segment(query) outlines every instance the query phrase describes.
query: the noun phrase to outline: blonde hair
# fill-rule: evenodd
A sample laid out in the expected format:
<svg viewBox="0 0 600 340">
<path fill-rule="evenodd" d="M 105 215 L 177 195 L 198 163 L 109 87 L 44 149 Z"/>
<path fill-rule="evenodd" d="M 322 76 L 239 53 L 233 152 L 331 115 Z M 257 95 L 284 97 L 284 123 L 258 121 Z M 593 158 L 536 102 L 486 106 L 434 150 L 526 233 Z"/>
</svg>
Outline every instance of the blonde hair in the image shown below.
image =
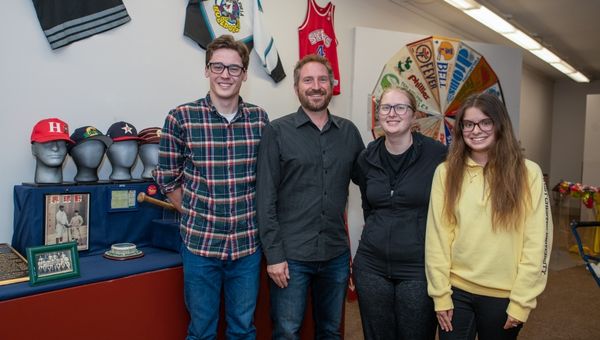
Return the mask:
<svg viewBox="0 0 600 340">
<path fill-rule="evenodd" d="M 404 94 L 409 100 L 414 112 L 416 111 L 416 100 L 413 94 L 405 89 L 402 88 L 397 86 L 391 86 L 386 88 L 385 88 L 377 100 L 377 111 L 379 111 L 379 107 L 382 99 L 387 93 L 394 92 L 398 92 Z"/>
</svg>

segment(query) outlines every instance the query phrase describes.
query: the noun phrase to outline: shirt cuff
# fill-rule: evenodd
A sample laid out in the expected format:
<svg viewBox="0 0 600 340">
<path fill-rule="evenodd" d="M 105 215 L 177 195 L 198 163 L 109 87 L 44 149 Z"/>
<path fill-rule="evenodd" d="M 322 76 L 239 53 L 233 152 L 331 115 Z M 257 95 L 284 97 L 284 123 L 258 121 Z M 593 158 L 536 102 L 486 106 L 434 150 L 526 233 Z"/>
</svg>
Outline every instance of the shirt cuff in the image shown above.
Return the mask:
<svg viewBox="0 0 600 340">
<path fill-rule="evenodd" d="M 451 296 L 451 294 L 447 294 L 442 296 L 441 297 L 433 298 L 435 307 L 435 311 L 444 311 L 449 310 L 454 308 Z"/>
<path fill-rule="evenodd" d="M 520 306 L 516 303 L 512 301 L 508 304 L 507 310 L 507 314 L 512 317 L 522 322 L 526 322 L 531 311 L 532 310 L 528 308 L 524 308 Z"/>
<path fill-rule="evenodd" d="M 286 258 L 283 251 L 273 249 L 269 251 L 267 251 L 263 249 L 267 263 L 267 265 L 272 265 L 281 263 L 286 261 Z"/>
</svg>

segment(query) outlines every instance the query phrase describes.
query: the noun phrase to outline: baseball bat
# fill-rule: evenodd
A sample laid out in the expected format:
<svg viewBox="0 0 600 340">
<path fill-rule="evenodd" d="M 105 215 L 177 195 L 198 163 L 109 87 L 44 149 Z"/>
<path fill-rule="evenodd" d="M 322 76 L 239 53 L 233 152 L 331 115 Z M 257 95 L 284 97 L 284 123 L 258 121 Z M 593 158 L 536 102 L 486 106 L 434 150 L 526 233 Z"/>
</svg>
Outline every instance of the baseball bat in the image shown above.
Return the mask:
<svg viewBox="0 0 600 340">
<path fill-rule="evenodd" d="M 144 202 L 150 203 L 161 207 L 167 209 L 172 210 L 176 210 L 172 204 L 172 203 L 167 202 L 160 200 L 147 196 L 144 192 L 140 192 L 137 196 L 137 201 L 141 203 Z"/>
</svg>

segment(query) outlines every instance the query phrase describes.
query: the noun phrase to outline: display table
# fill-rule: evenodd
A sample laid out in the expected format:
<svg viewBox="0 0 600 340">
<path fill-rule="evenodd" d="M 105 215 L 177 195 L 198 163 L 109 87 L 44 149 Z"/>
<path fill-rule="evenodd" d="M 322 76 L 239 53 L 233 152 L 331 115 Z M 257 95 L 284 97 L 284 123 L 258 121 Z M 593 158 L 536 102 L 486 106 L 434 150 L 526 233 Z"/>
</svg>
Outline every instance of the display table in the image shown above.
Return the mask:
<svg viewBox="0 0 600 340">
<path fill-rule="evenodd" d="M 183 298 L 183 275 L 181 266 L 177 266 L 109 280 L 57 289 L 0 301 L 0 318 L 2 325 L 0 332 L 0 339 L 7 340 L 35 339 L 54 340 L 138 339 L 148 340 L 185 339 L 189 318 Z M 268 276 L 263 262 L 260 288 L 255 315 L 255 323 L 257 331 L 257 339 L 271 340 L 272 325 L 269 312 Z M 300 339 L 314 339 L 314 332 L 311 305 L 309 301 Z M 225 339 L 225 326 L 223 309 L 221 311 L 218 339 Z M 27 287 L 26 283 L 0 287 L 0 293 L 14 286 Z M 95 271 L 83 264 L 82 273 Z"/>
<path fill-rule="evenodd" d="M 30 286 L 28 282 L 17 283 L 3 286 L 0 286 L 0 301 L 23 297 L 56 290 L 74 287 L 93 283 L 106 281 L 143 273 L 181 266 L 181 257 L 178 253 L 157 248 L 147 247 L 138 248 L 144 252 L 144 256 L 140 258 L 126 261 L 116 261 L 107 259 L 100 255 L 80 257 L 80 277 L 65 280 L 53 281 L 37 286 Z"/>
<path fill-rule="evenodd" d="M 73 193 L 90 193 L 89 226 L 89 250 L 80 252 L 80 277 L 31 287 L 27 282 L 0 286 L 0 339 L 88 340 L 103 339 L 141 339 L 146 340 L 185 339 L 189 318 L 184 302 L 181 258 L 178 252 L 180 241 L 177 221 L 166 219 L 161 208 L 145 203 L 136 203 L 128 209 L 112 209 L 111 196 L 114 191 L 128 191 L 137 196 L 137 192 L 148 192 L 153 182 L 128 182 L 124 183 L 103 183 L 88 185 L 14 186 L 14 222 L 13 247 L 24 255 L 26 247 L 44 245 L 44 204 L 46 195 Z M 272 326 L 270 318 L 269 281 L 263 259 L 255 321 L 258 339 L 270 339 Z M 115 242 L 133 242 L 145 253 L 143 257 L 125 261 L 106 260 L 102 255 Z M 311 304 L 309 300 L 301 334 L 302 339 L 314 339 L 314 330 Z M 224 339 L 225 321 L 222 309 L 219 324 L 219 339 Z"/>
<path fill-rule="evenodd" d="M 46 185 L 42 186 L 26 185 L 18 185 L 14 187 L 14 213 L 12 246 L 24 256 L 27 247 L 44 245 L 45 227 L 49 220 L 53 223 L 53 216 L 46 214 L 46 197 L 50 195 L 89 194 L 89 213 L 83 213 L 84 224 L 88 226 L 89 234 L 89 250 L 79 252 L 80 257 L 102 254 L 114 243 L 127 242 L 135 243 L 138 247 L 153 246 L 161 246 L 152 244 L 152 234 L 149 229 L 152 220 L 164 218 L 162 208 L 146 203 L 138 203 L 135 199 L 138 193 L 152 191 L 155 198 L 162 199 L 161 195 L 156 192 L 156 185 L 152 182 L 132 181 L 115 183 L 98 183 L 82 185 Z M 131 199 L 124 202 L 115 198 L 125 195 Z M 122 203 L 127 203 L 125 208 Z M 70 217 L 72 212 L 68 211 Z"/>
<path fill-rule="evenodd" d="M 115 279 L 50 291 L 8 300 L 0 301 L 0 319 L 2 323 L 0 330 L 0 338 L 6 340 L 36 339 L 53 340 L 140 339 L 149 340 L 185 339 L 189 319 L 183 299 L 183 279 L 182 270 L 180 266 Z"/>
<path fill-rule="evenodd" d="M 19 185 L 14 187 L 14 229 L 12 246 L 24 256 L 27 247 L 43 245 L 45 240 L 45 228 L 50 215 L 46 214 L 48 196 L 82 194 L 89 195 L 89 208 L 84 213 L 84 222 L 88 227 L 88 249 L 79 252 L 80 277 L 54 282 L 32 287 L 27 282 L 0 286 L 0 339 L 185 339 L 189 319 L 183 298 L 183 279 L 180 256 L 177 250 L 178 228 L 161 229 L 152 222 L 163 218 L 162 208 L 144 203 L 139 203 L 134 199 L 140 191 L 160 199 L 154 183 L 146 181 L 130 181 L 132 182 L 52 185 Z M 102 254 L 114 243 L 133 242 L 145 253 L 143 257 L 125 261 L 115 261 L 104 258 Z M 163 247 L 163 239 L 170 239 L 168 247 Z"/>
</svg>

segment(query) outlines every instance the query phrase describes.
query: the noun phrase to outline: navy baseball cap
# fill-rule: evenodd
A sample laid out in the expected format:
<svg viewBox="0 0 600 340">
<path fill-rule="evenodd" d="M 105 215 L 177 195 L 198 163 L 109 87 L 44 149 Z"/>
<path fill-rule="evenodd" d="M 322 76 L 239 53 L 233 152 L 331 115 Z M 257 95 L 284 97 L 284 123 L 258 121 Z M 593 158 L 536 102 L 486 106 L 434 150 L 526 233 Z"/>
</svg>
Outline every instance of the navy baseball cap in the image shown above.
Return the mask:
<svg viewBox="0 0 600 340">
<path fill-rule="evenodd" d="M 70 137 L 75 144 L 73 145 L 69 145 L 69 150 L 75 146 L 87 141 L 92 140 L 98 140 L 104 143 L 107 148 L 112 144 L 112 140 L 110 137 L 106 136 L 99 130 L 93 126 L 85 126 L 78 128 L 74 131 Z"/>
<path fill-rule="evenodd" d="M 113 142 L 128 140 L 139 140 L 138 134 L 136 128 L 132 124 L 122 121 L 115 123 L 111 125 L 107 132 L 107 136 L 111 138 Z"/>
</svg>

